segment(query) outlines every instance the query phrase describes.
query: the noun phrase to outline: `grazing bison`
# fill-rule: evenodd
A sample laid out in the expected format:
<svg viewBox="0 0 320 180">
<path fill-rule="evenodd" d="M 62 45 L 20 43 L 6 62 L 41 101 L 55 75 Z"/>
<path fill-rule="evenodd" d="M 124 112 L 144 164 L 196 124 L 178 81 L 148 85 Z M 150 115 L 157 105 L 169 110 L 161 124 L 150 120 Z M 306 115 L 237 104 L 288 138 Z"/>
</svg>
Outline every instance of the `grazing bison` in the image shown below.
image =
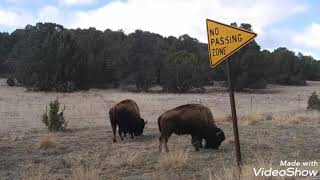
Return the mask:
<svg viewBox="0 0 320 180">
<path fill-rule="evenodd" d="M 119 128 L 118 132 L 121 139 L 122 141 L 123 139 L 122 134 L 123 132 L 126 137 L 126 133 L 130 133 L 132 140 L 134 135 L 137 136 L 142 135 L 144 127 L 147 122 L 143 120 L 140 116 L 140 114 L 139 109 L 135 101 L 128 99 L 127 99 L 120 102 L 111 108 L 109 111 L 110 122 L 112 127 L 114 137 L 112 142 L 116 142 L 116 132 L 117 124 Z"/>
<path fill-rule="evenodd" d="M 169 137 L 174 133 L 178 135 L 186 134 L 190 134 L 192 137 L 192 142 L 197 152 L 201 146 L 202 148 L 202 139 L 206 140 L 205 148 L 210 148 L 217 149 L 225 139 L 224 132 L 216 126 L 213 116 L 209 108 L 199 104 L 186 104 L 167 111 L 158 118 L 158 124 L 161 135 L 159 139 L 160 143 L 159 148 L 160 153 L 162 151 L 163 142 L 167 153 L 168 149 L 167 142 Z"/>
</svg>

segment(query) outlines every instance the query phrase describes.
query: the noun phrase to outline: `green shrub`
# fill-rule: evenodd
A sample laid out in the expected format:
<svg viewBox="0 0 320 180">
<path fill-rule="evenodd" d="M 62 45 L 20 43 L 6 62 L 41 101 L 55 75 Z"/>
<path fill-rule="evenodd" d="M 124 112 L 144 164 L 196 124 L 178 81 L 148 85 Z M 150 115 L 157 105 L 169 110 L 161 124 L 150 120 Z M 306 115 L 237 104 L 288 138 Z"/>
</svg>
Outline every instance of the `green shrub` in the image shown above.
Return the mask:
<svg viewBox="0 0 320 180">
<path fill-rule="evenodd" d="M 307 109 L 310 110 L 316 110 L 320 111 L 320 100 L 317 94 L 315 93 L 317 92 L 313 92 L 311 96 L 309 97 L 308 101 L 308 105 Z"/>
<path fill-rule="evenodd" d="M 62 131 L 66 129 L 68 124 L 68 123 L 65 119 L 63 114 L 66 107 L 65 105 L 63 109 L 63 110 L 59 112 L 60 108 L 60 103 L 58 99 L 54 100 L 56 101 L 51 101 L 49 105 L 49 113 L 46 106 L 46 111 L 42 116 L 42 121 L 49 130 L 50 132 L 55 131 Z"/>
</svg>

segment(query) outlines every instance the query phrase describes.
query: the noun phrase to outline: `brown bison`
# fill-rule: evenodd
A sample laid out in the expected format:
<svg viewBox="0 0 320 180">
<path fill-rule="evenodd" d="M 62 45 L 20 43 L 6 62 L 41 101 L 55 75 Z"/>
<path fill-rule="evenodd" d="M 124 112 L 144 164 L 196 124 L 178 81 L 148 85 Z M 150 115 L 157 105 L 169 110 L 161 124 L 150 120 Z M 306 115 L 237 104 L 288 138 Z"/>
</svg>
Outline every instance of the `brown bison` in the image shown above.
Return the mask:
<svg viewBox="0 0 320 180">
<path fill-rule="evenodd" d="M 117 124 L 119 128 L 118 132 L 121 139 L 122 141 L 123 139 L 122 134 L 123 132 L 125 137 L 128 132 L 133 140 L 134 136 L 138 136 L 142 135 L 145 125 L 147 122 L 143 119 L 140 116 L 139 108 L 138 107 L 135 101 L 128 99 L 127 99 L 120 102 L 111 108 L 109 111 L 110 122 L 112 127 L 114 137 L 112 142 L 116 142 L 116 130 Z"/>
<path fill-rule="evenodd" d="M 163 142 L 167 153 L 168 149 L 167 142 L 169 137 L 174 133 L 178 135 L 186 134 L 190 134 L 192 138 L 192 143 L 197 152 L 201 146 L 202 148 L 202 139 L 206 140 L 205 148 L 210 148 L 217 149 L 225 139 L 224 133 L 221 129 L 216 126 L 213 116 L 209 108 L 199 104 L 186 104 L 167 111 L 158 118 L 158 124 L 161 135 L 159 139 L 160 143 L 159 148 L 160 153 L 162 151 Z"/>
</svg>

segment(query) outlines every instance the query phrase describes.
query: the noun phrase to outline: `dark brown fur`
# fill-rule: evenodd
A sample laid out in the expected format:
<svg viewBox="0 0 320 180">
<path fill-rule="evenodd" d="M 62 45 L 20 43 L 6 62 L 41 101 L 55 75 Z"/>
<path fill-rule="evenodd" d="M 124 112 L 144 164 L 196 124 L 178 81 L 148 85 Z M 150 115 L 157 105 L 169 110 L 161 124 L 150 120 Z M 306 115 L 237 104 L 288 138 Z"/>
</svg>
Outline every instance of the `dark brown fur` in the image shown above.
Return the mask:
<svg viewBox="0 0 320 180">
<path fill-rule="evenodd" d="M 204 138 L 206 141 L 212 143 L 207 147 L 216 148 L 218 147 L 224 139 L 224 134 L 221 129 L 217 128 L 210 109 L 200 104 L 186 104 L 167 111 L 158 118 L 158 124 L 161 135 L 159 139 L 160 143 L 159 150 L 161 151 L 163 142 L 165 146 L 167 152 L 168 151 L 167 142 L 170 136 L 174 133 L 178 135 L 186 134 L 190 134 L 192 137 L 192 142 L 197 151 L 201 146 L 201 142 Z M 219 132 L 219 138 L 216 138 L 216 134 Z M 222 141 L 217 143 L 217 140 Z"/>
<path fill-rule="evenodd" d="M 123 132 L 125 137 L 127 132 L 128 133 L 129 133 L 133 139 L 133 135 L 137 136 L 142 134 L 146 123 L 140 116 L 140 113 L 139 108 L 135 101 L 134 101 L 130 99 L 127 99 L 120 102 L 111 108 L 109 111 L 110 122 L 112 127 L 113 133 L 113 142 L 116 142 L 116 129 L 118 125 L 119 128 L 118 132 L 121 139 L 122 141 L 123 139 L 122 134 Z"/>
</svg>

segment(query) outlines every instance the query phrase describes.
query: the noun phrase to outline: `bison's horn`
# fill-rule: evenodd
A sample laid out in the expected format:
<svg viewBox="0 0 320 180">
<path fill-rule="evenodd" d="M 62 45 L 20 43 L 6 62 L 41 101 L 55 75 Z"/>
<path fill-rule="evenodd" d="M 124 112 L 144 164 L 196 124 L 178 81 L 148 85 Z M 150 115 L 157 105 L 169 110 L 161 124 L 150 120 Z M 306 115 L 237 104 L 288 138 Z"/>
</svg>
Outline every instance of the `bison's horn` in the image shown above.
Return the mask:
<svg viewBox="0 0 320 180">
<path fill-rule="evenodd" d="M 148 121 L 145 121 L 144 124 L 147 124 Z"/>
<path fill-rule="evenodd" d="M 218 135 L 222 133 L 222 132 L 223 131 L 219 129 L 217 133 L 215 134 Z"/>
</svg>

